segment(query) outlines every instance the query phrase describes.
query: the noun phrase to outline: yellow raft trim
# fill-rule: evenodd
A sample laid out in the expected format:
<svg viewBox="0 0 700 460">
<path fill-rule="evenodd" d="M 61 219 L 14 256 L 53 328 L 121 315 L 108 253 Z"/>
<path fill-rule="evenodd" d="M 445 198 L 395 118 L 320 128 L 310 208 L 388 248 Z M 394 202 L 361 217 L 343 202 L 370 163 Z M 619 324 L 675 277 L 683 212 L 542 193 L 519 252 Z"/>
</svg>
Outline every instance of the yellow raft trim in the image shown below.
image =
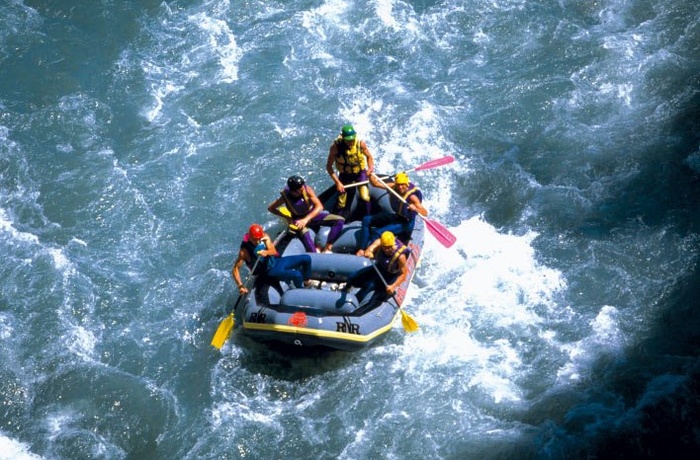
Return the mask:
<svg viewBox="0 0 700 460">
<path fill-rule="evenodd" d="M 281 333 L 312 336 L 335 339 L 353 342 L 359 342 L 363 343 L 368 342 L 387 332 L 392 328 L 397 316 L 400 312 L 398 309 L 391 322 L 369 334 L 356 334 L 334 331 L 323 330 L 285 325 L 248 322 L 243 322 L 244 329 L 253 330 L 281 332 Z"/>
</svg>

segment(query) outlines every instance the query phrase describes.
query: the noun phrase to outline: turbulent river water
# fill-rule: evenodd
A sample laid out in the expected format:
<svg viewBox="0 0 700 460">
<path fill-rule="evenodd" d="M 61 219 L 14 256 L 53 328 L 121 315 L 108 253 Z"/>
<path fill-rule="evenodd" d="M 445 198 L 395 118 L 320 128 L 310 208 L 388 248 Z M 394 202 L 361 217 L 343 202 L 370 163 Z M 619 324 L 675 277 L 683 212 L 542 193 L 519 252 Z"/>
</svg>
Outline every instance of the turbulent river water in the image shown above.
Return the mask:
<svg viewBox="0 0 700 460">
<path fill-rule="evenodd" d="M 25 459 L 370 459 L 482 459 L 645 458 L 677 451 L 691 458 L 700 451 L 699 347 L 700 163 L 700 9 L 688 0 L 423 0 L 301 0 L 279 1 L 193 0 L 3 0 L 0 4 L 0 338 L 0 458 Z M 421 266 L 404 305 L 421 329 L 409 335 L 398 325 L 378 344 L 358 353 L 282 350 L 252 343 L 236 329 L 221 351 L 208 345 L 216 327 L 238 298 L 229 273 L 242 235 L 253 221 L 273 230 L 280 222 L 265 210 L 290 174 L 301 174 L 319 191 L 331 183 L 323 167 L 332 141 L 344 123 L 351 121 L 374 154 L 378 171 L 397 172 L 449 154 L 455 163 L 410 175 L 424 193 L 429 214 L 458 237 L 449 250 L 427 235 Z"/>
</svg>

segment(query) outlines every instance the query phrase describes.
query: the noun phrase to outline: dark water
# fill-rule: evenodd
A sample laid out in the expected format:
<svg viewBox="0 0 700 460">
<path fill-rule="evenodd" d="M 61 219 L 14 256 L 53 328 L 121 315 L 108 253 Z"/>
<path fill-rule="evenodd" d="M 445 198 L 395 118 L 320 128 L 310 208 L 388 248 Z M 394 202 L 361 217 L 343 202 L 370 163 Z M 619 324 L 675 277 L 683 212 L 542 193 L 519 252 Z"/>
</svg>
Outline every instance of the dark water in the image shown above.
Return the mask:
<svg viewBox="0 0 700 460">
<path fill-rule="evenodd" d="M 0 353 L 0 458 L 90 459 L 311 458 L 366 459 L 646 458 L 681 452 L 686 459 L 700 452 L 699 348 L 700 160 L 700 14 L 693 1 L 452 1 L 56 1 L 4 0 L 0 5 Z M 373 149 L 379 171 L 400 171 L 449 154 L 458 160 L 451 165 L 411 174 L 423 190 L 431 216 L 459 237 L 451 250 L 430 239 L 406 308 L 422 328 L 409 335 L 398 324 L 381 344 L 357 354 L 286 351 L 253 344 L 237 331 L 220 353 L 208 345 L 215 328 L 237 298 L 229 274 L 240 237 L 253 220 L 273 230 L 279 221 L 265 211 L 287 176 L 299 172 L 318 190 L 330 184 L 323 167 L 331 140 L 348 120 Z"/>
</svg>

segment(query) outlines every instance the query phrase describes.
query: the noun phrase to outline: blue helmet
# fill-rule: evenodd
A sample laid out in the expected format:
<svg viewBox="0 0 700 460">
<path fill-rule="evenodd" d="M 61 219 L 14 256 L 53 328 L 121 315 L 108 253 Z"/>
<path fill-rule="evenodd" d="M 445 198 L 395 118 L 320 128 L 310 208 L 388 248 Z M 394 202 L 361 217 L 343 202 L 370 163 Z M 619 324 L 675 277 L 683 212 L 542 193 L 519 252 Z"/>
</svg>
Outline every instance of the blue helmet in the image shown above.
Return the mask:
<svg viewBox="0 0 700 460">
<path fill-rule="evenodd" d="M 294 176 L 289 177 L 287 181 L 287 185 L 290 190 L 296 190 L 302 187 L 305 183 L 304 179 L 301 177 L 297 175 L 292 175 Z"/>
</svg>

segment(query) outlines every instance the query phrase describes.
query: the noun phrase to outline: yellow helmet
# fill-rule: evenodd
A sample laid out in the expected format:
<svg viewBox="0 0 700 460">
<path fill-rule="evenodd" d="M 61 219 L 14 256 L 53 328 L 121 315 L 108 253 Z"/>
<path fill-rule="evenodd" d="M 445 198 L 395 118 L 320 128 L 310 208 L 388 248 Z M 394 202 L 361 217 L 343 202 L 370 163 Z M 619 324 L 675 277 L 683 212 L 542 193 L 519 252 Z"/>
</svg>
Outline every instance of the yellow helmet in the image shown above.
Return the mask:
<svg viewBox="0 0 700 460">
<path fill-rule="evenodd" d="M 386 231 L 381 234 L 380 241 L 382 246 L 389 247 L 393 247 L 395 243 L 395 237 L 393 233 L 389 231 Z"/>
<path fill-rule="evenodd" d="M 401 172 L 395 175 L 395 184 L 401 185 L 402 184 L 409 184 L 409 179 L 406 173 L 405 172 Z"/>
</svg>

